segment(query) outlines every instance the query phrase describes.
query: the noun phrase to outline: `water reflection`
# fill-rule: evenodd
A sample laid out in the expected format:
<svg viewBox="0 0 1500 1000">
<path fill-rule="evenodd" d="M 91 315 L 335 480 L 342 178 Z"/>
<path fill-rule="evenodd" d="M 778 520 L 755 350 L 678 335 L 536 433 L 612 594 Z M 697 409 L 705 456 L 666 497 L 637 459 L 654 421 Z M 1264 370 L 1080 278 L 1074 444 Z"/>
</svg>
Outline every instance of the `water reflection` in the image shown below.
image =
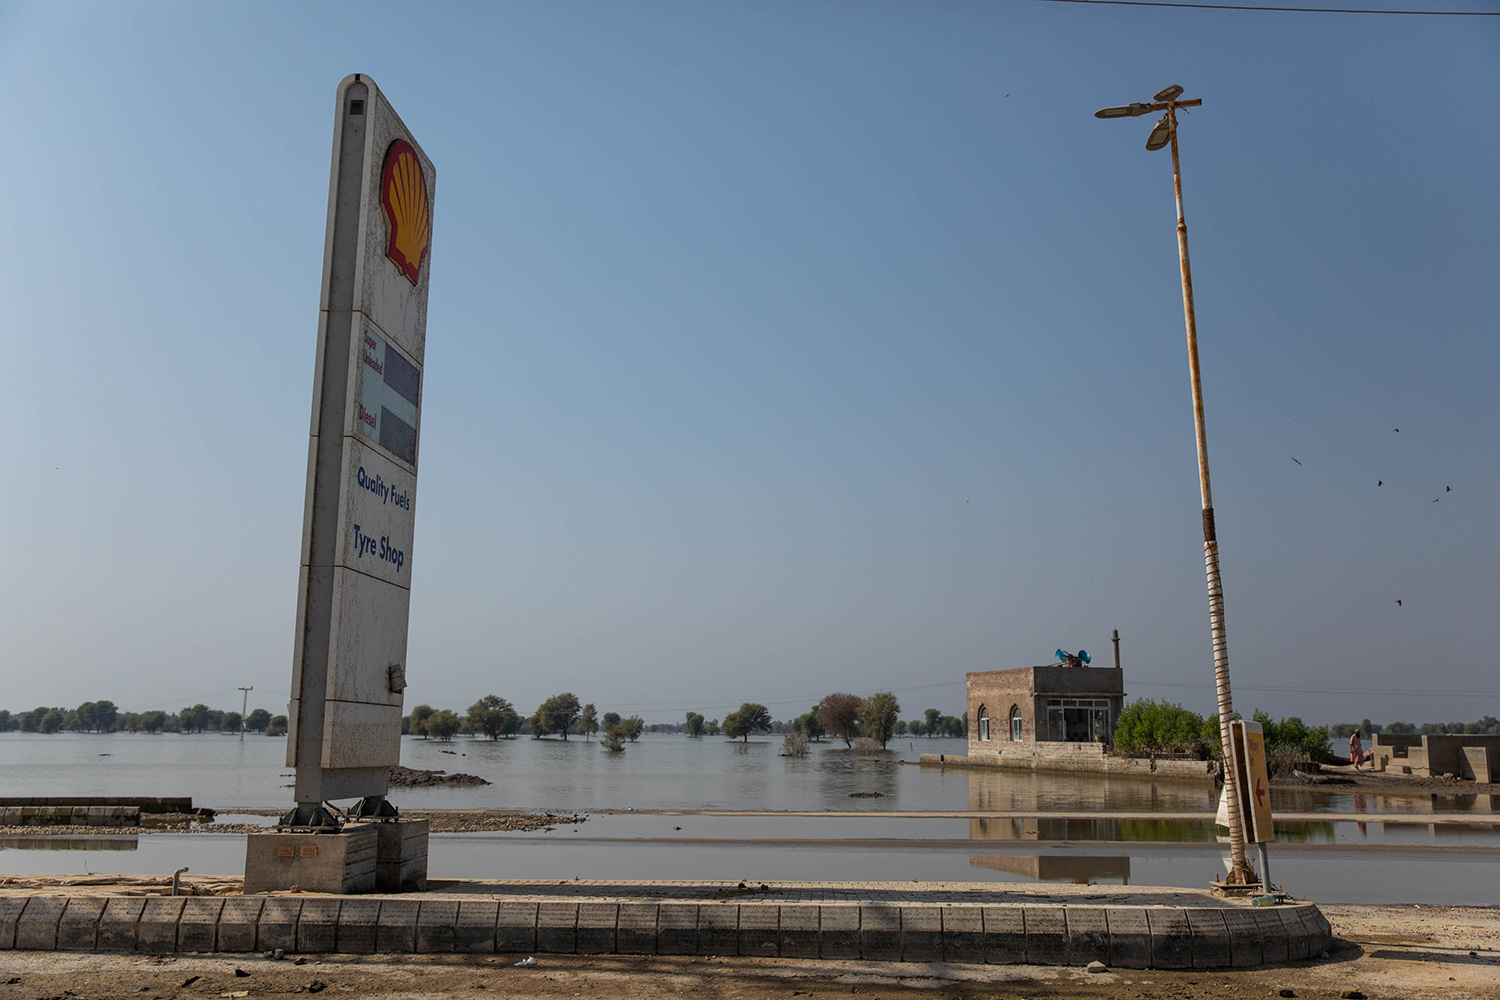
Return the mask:
<svg viewBox="0 0 1500 1000">
<path fill-rule="evenodd" d="M 1089 884 L 1101 879 L 1119 880 L 1121 884 L 1129 884 L 1130 858 L 1062 855 L 974 854 L 969 857 L 969 865 L 1045 881 L 1069 881 L 1079 884 Z M 1060 841 L 1119 840 L 1119 825 L 1117 821 L 1074 818 L 1027 817 L 1006 819 L 974 818 L 969 821 L 969 839 L 976 841 Z"/>
<path fill-rule="evenodd" d="M 1292 812 L 1389 813 L 1416 814 L 1438 812 L 1468 812 L 1487 813 L 1500 811 L 1500 795 L 1455 793 L 1411 793 L 1396 791 L 1377 792 L 1348 790 L 1320 786 L 1315 788 L 1272 788 L 1271 795 L 1273 812 Z"/>
<path fill-rule="evenodd" d="M 1122 885 L 1128 885 L 1130 876 L 1130 858 L 1116 857 L 1032 855 L 969 855 L 970 866 L 1021 876 L 1041 881 L 1067 881 L 1077 884 L 1094 884 L 1101 881 L 1117 881 Z"/>
<path fill-rule="evenodd" d="M 1177 781 L 1126 776 L 1056 772 L 1039 772 L 994 768 L 968 768 L 969 809 L 984 811 L 1090 811 L 1191 812 L 1211 811 L 1217 807 L 1218 791 L 1216 784 L 1200 781 Z"/>
</svg>

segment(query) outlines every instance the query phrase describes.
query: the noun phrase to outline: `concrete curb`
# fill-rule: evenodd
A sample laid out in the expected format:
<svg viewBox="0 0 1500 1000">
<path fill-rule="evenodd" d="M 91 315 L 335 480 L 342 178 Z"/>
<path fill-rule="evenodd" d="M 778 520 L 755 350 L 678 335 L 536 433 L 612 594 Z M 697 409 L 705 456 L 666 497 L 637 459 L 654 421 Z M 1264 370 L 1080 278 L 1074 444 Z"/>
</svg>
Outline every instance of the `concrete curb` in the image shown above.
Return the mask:
<svg viewBox="0 0 1500 1000">
<path fill-rule="evenodd" d="M 1319 955 L 1332 945 L 1331 925 L 1312 903 L 1263 909 L 1232 905 L 1203 907 L 842 902 L 808 903 L 581 900 L 525 900 L 459 897 L 117 897 L 38 895 L 0 899 L 0 950 L 202 953 L 260 952 L 279 948 L 288 953 L 502 953 L 711 955 L 985 964 L 1082 965 L 1097 960 L 1116 968 L 1209 969 L 1281 964 Z"/>
</svg>

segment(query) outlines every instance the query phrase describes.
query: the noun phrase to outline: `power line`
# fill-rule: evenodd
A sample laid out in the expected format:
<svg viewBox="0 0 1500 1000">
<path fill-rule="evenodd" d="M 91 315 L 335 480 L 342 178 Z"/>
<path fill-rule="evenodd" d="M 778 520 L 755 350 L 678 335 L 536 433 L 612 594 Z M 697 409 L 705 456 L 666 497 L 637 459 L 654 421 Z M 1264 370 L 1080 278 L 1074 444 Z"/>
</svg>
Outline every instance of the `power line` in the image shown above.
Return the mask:
<svg viewBox="0 0 1500 1000">
<path fill-rule="evenodd" d="M 1435 11 L 1413 10 L 1330 8 L 1167 2 L 1163 0 L 1039 0 L 1040 2 L 1120 5 L 1146 7 L 1275 12 L 1291 12 L 1384 15 L 1438 16 L 1500 16 L 1500 11 L 1457 11 L 1449 10 Z"/>
<path fill-rule="evenodd" d="M 1327 694 L 1346 696 L 1363 696 L 1367 695 L 1434 698 L 1463 697 L 1500 698 L 1500 692 L 1488 691 L 1463 691 L 1453 690 L 1445 691 L 1356 688 L 1335 688 L 1292 686 L 1264 686 L 1235 684 L 1236 690 L 1278 693 Z M 1206 689 L 1213 689 L 1216 685 L 1205 683 L 1181 682 L 1157 682 L 1129 681 L 1130 686 Z"/>
</svg>

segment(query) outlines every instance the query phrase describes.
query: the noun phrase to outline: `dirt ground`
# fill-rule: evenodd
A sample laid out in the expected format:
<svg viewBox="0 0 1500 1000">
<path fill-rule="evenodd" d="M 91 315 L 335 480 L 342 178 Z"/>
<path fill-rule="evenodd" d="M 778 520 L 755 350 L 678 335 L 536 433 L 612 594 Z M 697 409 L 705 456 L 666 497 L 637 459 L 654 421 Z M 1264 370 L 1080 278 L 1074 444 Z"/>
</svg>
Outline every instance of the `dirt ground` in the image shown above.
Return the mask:
<svg viewBox="0 0 1500 1000">
<path fill-rule="evenodd" d="M 1278 776 L 1272 779 L 1271 788 L 1318 789 L 1332 791 L 1356 791 L 1416 794 L 1473 795 L 1500 795 L 1500 784 L 1475 782 L 1470 780 L 1398 775 L 1387 773 L 1324 765 L 1322 775 L 1331 781 L 1320 782 L 1315 778 L 1291 776 Z"/>
<path fill-rule="evenodd" d="M 1327 957 L 1284 968 L 1205 973 L 1114 971 L 1094 975 L 1080 969 L 747 959 L 540 955 L 533 969 L 511 964 L 523 956 L 355 956 L 276 960 L 260 956 L 210 957 L 0 952 L 0 1000 L 81 1000 L 85 998 L 176 1000 L 269 996 L 304 993 L 402 998 L 576 998 L 633 1000 L 671 994 L 742 1000 L 765 997 L 954 1000 L 1057 998 L 1088 1000 L 1107 998 L 1192 1000 L 1292 996 L 1320 1000 L 1336 997 L 1500 999 L 1500 908 L 1324 907 L 1340 940 Z"/>
</svg>

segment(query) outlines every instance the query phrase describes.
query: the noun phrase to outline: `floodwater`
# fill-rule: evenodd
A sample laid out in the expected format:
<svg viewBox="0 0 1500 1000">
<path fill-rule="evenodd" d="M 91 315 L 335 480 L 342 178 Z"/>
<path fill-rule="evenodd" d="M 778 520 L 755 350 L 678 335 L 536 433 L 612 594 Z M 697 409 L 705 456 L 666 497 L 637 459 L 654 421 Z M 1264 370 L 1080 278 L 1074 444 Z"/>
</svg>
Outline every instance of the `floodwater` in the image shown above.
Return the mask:
<svg viewBox="0 0 1500 1000">
<path fill-rule="evenodd" d="M 589 814 L 587 822 L 522 833 L 434 835 L 430 850 L 432 877 L 819 880 L 1047 881 L 1200 886 L 1221 872 L 1225 852 L 1210 822 L 1169 816 L 1213 811 L 1218 791 L 1207 782 L 914 766 L 919 753 L 963 753 L 963 741 L 902 739 L 874 757 L 824 743 L 807 758 L 780 758 L 778 737 L 735 744 L 716 738 L 646 735 L 616 756 L 587 741 L 403 740 L 404 765 L 478 774 L 494 784 L 472 788 L 396 789 L 396 805 L 415 808 L 506 808 Z M 1491 795 L 1366 793 L 1334 789 L 1273 790 L 1273 808 L 1283 814 L 1329 814 L 1330 820 L 1279 821 L 1271 854 L 1273 879 L 1297 894 L 1328 902 L 1492 903 L 1500 875 L 1500 804 Z M 233 814 L 236 809 L 278 809 L 290 806 L 290 778 L 280 737 L 0 734 L 0 795 L 191 795 L 197 804 L 219 809 L 225 822 L 273 822 L 269 818 Z M 203 874 L 242 871 L 244 836 L 201 834 L 101 835 L 0 838 L 0 871 L 15 873 L 108 872 L 139 874 L 168 872 L 184 864 Z M 675 815 L 660 810 L 744 810 L 870 813 L 855 816 Z M 1029 813 L 1020 817 L 923 817 L 888 814 L 920 811 Z M 1472 812 L 1475 822 L 1452 826 L 1423 817 L 1434 812 Z M 1110 812 L 1163 814 L 1161 818 L 1109 818 Z M 1381 819 L 1360 823 L 1341 818 L 1361 812 Z"/>
</svg>

